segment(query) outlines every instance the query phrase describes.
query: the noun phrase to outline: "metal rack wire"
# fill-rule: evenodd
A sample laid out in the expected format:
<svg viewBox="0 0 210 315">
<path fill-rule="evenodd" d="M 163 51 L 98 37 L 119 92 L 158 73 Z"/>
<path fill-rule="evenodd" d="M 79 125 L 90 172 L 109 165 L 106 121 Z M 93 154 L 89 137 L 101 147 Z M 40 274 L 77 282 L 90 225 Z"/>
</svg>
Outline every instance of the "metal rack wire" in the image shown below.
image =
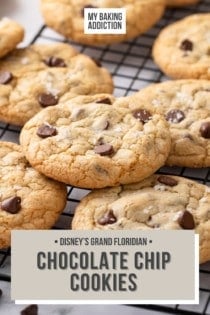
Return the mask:
<svg viewBox="0 0 210 315">
<path fill-rule="evenodd" d="M 159 32 L 164 26 L 177 20 L 187 15 L 199 12 L 210 12 L 210 0 L 203 0 L 197 5 L 180 9 L 168 9 L 163 17 L 156 26 L 152 28 L 149 32 L 131 41 L 115 45 L 101 47 L 83 46 L 67 41 L 81 52 L 97 59 L 112 73 L 115 84 L 115 96 L 122 96 L 129 95 L 153 82 L 161 82 L 167 79 L 154 64 L 151 58 L 151 48 L 154 40 Z M 210 262 L 200 266 L 200 301 L 199 305 L 142 305 L 138 307 L 152 310 L 156 314 L 164 313 L 171 314 L 197 314 L 210 315 Z M 75 208 L 83 196 L 87 194 L 87 190 L 69 187 L 68 194 L 67 205 L 63 213 L 54 228 L 59 229 L 68 229 L 73 216 Z M 193 179 L 210 186 L 210 169 L 192 169 L 173 167 L 174 168 L 164 167 L 158 172 L 162 173 L 178 175 Z M 31 43 L 42 43 L 60 41 L 64 41 L 64 38 L 48 28 L 43 26 L 37 33 Z M 10 281 L 10 249 L 5 250 L 0 250 L 0 281 Z M 20 128 L 11 125 L 0 123 L 0 139 L 6 141 L 11 141 L 18 142 Z"/>
</svg>

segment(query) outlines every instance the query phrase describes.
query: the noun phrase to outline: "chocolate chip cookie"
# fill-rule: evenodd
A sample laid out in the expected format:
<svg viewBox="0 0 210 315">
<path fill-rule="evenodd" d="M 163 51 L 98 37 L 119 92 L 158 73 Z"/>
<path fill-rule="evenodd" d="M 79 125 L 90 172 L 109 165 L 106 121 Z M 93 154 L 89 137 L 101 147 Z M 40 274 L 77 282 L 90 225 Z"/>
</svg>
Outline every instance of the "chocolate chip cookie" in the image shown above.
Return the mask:
<svg viewBox="0 0 210 315">
<path fill-rule="evenodd" d="M 146 103 L 151 104 L 157 112 L 161 112 L 169 123 L 171 136 L 172 140 L 170 153 L 166 163 L 171 166 L 173 165 L 189 167 L 210 167 L 210 85 L 210 81 L 204 80 L 178 80 L 176 81 L 168 81 L 163 83 L 151 85 L 143 89 L 135 95 L 134 101 L 130 103 L 131 108 L 134 109 Z"/>
<path fill-rule="evenodd" d="M 6 17 L 5 17 L 1 19 L 0 20 L 0 57 L 2 57 L 9 53 L 11 51 L 16 47 L 18 43 L 22 41 L 24 36 L 24 31 L 21 25 L 20 25 L 16 22 Z"/>
<path fill-rule="evenodd" d="M 177 6 L 183 6 L 195 4 L 199 2 L 201 0 L 166 0 L 167 5 L 170 6 L 176 7 Z"/>
<path fill-rule="evenodd" d="M 197 183 L 187 179 L 179 177 L 162 175 L 154 175 L 139 183 L 127 185 L 122 185 L 118 187 L 103 189 L 92 192 L 83 199 L 78 206 L 72 224 L 73 229 L 84 230 L 121 230 L 123 229 L 128 230 L 133 229 L 137 230 L 160 229 L 178 230 L 183 229 L 191 229 L 200 235 L 200 264 L 210 260 L 210 212 L 209 208 L 210 200 L 210 189 L 206 186 Z"/>
<path fill-rule="evenodd" d="M 44 109 L 25 124 L 20 136 L 21 144 L 27 158 L 36 169 L 47 176 L 69 184 L 75 186 L 86 188 L 99 188 L 118 185 L 122 183 L 127 183 L 136 182 L 150 175 L 163 165 L 169 152 L 170 146 L 170 136 L 167 123 L 161 115 L 155 114 L 151 106 L 140 106 L 134 110 L 129 110 L 130 97 L 124 97 L 117 99 L 110 95 L 99 95 L 92 97 L 79 97 L 79 100 L 72 100 L 67 103 Z"/>
<path fill-rule="evenodd" d="M 154 60 L 164 73 L 171 77 L 179 79 L 210 79 L 210 70 L 209 66 L 210 62 L 210 12 L 205 14 L 197 14 L 189 16 L 179 21 L 168 26 L 161 31 L 155 42 L 153 49 L 153 54 Z"/>
<path fill-rule="evenodd" d="M 108 71 L 97 62 L 87 56 L 80 54 L 67 44 L 57 43 L 49 45 L 34 45 L 24 49 L 17 49 L 0 61 L 0 120 L 22 126 L 28 120 L 43 108 L 49 106 L 53 106 L 61 102 L 72 98 L 78 95 L 94 94 L 102 92 L 109 93 L 113 92 L 113 84 L 112 79 Z"/>
<path fill-rule="evenodd" d="M 94 0 L 83 0 L 79 1 L 75 0 L 71 0 L 67 1 L 63 0 L 41 0 L 41 10 L 44 18 L 47 25 L 63 35 L 80 43 L 95 45 L 104 45 L 119 42 L 133 38 L 143 33 L 153 26 L 161 17 L 165 8 L 165 0 L 110 0 L 104 0 L 100 1 Z M 84 34 L 84 8 L 125 8 L 127 16 L 126 34 L 96 34 L 92 35 Z"/>
<path fill-rule="evenodd" d="M 16 144 L 7 142 L 0 142 L 0 224 L 0 248 L 4 248 L 10 246 L 10 234 L 12 229 L 46 229 L 51 228 L 58 218 L 65 206 L 66 202 L 66 187 L 62 184 L 45 177 L 39 173 L 29 165 L 23 154 L 20 146 Z"/>
</svg>

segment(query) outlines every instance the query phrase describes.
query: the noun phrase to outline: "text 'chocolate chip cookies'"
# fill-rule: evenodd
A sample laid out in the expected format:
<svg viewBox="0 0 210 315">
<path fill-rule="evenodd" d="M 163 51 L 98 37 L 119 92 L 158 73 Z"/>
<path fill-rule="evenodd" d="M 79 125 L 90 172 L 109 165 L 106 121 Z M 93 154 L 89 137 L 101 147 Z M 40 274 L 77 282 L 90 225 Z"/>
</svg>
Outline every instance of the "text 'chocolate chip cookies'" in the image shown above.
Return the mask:
<svg viewBox="0 0 210 315">
<path fill-rule="evenodd" d="M 168 26 L 161 31 L 155 42 L 153 49 L 153 56 L 155 61 L 162 71 L 173 78 L 182 79 L 210 79 L 210 43 L 209 39 L 210 19 L 210 13 L 205 14 L 197 14 L 189 16 L 179 21 Z"/>
<path fill-rule="evenodd" d="M 99 93 L 111 93 L 113 90 L 113 84 L 111 76 L 106 69 L 102 67 L 96 62 L 87 56 L 80 54 L 67 44 L 57 43 L 49 45 L 36 45 L 23 49 L 17 49 L 1 60 L 0 61 L 0 120 L 22 126 L 27 121 L 43 108 L 49 106 L 53 106 L 59 103 L 70 99 L 78 95 L 85 95 Z"/>
<path fill-rule="evenodd" d="M 25 229 L 29 230 L 34 229 L 47 229 L 52 227 L 65 207 L 66 201 L 66 187 L 62 184 L 45 177 L 32 168 L 28 163 L 23 154 L 20 146 L 14 143 L 0 142 L 0 224 L 0 248 L 4 248 L 10 246 L 10 234 L 12 229 Z"/>
<path fill-rule="evenodd" d="M 180 177 L 161 175 L 154 175 L 139 183 L 104 189 L 94 191 L 85 197 L 78 206 L 72 224 L 73 229 L 84 230 L 123 230 L 121 229 L 130 230 L 166 229 L 170 230 L 177 229 L 193 230 L 200 235 L 200 264 L 210 259 L 210 212 L 209 208 L 210 198 L 210 189 L 205 186 L 189 180 Z"/>
<path fill-rule="evenodd" d="M 154 113 L 151 106 L 141 106 L 133 111 L 129 109 L 129 105 L 130 97 L 124 97 L 117 99 L 110 95 L 96 95 L 94 96 L 80 97 L 76 100 L 72 100 L 65 104 L 46 108 L 28 121 L 22 130 L 20 138 L 22 146 L 27 158 L 36 169 L 47 176 L 69 184 L 75 186 L 87 188 L 99 188 L 118 185 L 122 183 L 129 183 L 138 181 L 150 175 L 163 165 L 169 152 L 170 146 L 170 136 L 167 123 L 162 116 Z"/>
<path fill-rule="evenodd" d="M 83 1 L 73 0 L 66 1 L 64 0 L 41 0 L 41 10 L 44 18 L 47 25 L 63 35 L 80 43 L 95 45 L 104 45 L 119 42 L 133 38 L 145 32 L 155 24 L 161 17 L 164 12 L 165 6 L 165 0 L 99 0 L 101 1 L 93 0 L 81 0 Z M 84 34 L 84 8 L 125 8 L 127 16 L 127 25 L 126 34 L 119 35 L 115 34 L 108 35 L 100 34 L 92 35 Z"/>
<path fill-rule="evenodd" d="M 200 167 L 210 167 L 210 81 L 204 80 L 178 80 L 176 81 L 168 81 L 163 83 L 151 85 L 143 89 L 135 95 L 134 101 L 130 103 L 130 106 L 133 110 L 140 105 L 151 104 L 156 112 L 161 112 L 169 123 L 172 141 L 170 153 L 166 163 L 171 166 Z"/>
</svg>

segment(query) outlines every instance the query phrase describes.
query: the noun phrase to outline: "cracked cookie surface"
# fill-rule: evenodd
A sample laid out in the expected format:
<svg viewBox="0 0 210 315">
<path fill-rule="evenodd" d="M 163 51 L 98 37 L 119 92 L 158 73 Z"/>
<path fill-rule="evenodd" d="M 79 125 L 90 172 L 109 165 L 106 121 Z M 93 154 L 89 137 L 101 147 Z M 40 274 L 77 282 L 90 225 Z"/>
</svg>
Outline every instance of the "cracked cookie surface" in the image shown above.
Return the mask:
<svg viewBox="0 0 210 315">
<path fill-rule="evenodd" d="M 23 154 L 20 146 L 16 144 L 7 142 L 0 142 L 0 248 L 4 248 L 10 246 L 10 234 L 12 229 L 46 229 L 51 228 L 58 218 L 65 206 L 66 202 L 66 189 L 65 185 L 54 181 L 42 175 L 30 166 Z"/>
<path fill-rule="evenodd" d="M 11 51 L 16 47 L 18 43 L 22 41 L 24 36 L 24 31 L 21 25 L 20 25 L 16 22 L 6 17 L 5 17 L 1 19 L 0 20 L 0 57 L 2 57 L 9 53 Z"/>
<path fill-rule="evenodd" d="M 53 106 L 61 102 L 72 98 L 78 95 L 94 94 L 103 92 L 110 93 L 113 91 L 113 84 L 111 76 L 106 69 L 102 67 L 89 57 L 79 53 L 69 45 L 60 43 L 48 45 L 36 45 L 30 46 L 24 49 L 17 49 L 1 60 L 0 61 L 0 120 L 22 126 L 28 120 L 43 108 L 49 106 Z"/>
<path fill-rule="evenodd" d="M 210 70 L 209 66 L 210 60 L 210 13 L 198 14 L 191 15 L 183 19 L 168 26 L 161 31 L 154 44 L 153 49 L 153 54 L 154 60 L 164 73 L 171 77 L 178 79 L 210 79 Z"/>
<path fill-rule="evenodd" d="M 187 167 L 210 167 L 210 82 L 206 80 L 178 80 L 176 81 L 169 81 L 162 83 L 150 85 L 136 94 L 135 99 L 136 101 L 131 102 L 131 108 L 134 109 L 140 105 L 147 103 L 152 105 L 154 109 L 163 114 L 169 122 L 171 137 L 172 140 L 170 153 L 166 163 L 171 166 L 175 165 Z"/>
<path fill-rule="evenodd" d="M 174 7 L 179 6 L 183 6 L 195 4 L 199 2 L 201 0 L 166 0 L 167 7 L 168 6 L 172 6 Z"/>
<path fill-rule="evenodd" d="M 137 230 L 160 229 L 176 230 L 185 229 L 193 229 L 200 235 L 200 263 L 210 260 L 210 212 L 209 208 L 210 200 L 210 189 L 206 186 L 181 177 L 161 175 L 154 175 L 137 184 L 123 185 L 117 187 L 97 190 L 88 194 L 79 204 L 76 209 L 72 224 L 72 229 L 85 230 L 129 230 L 133 229 Z"/>
<path fill-rule="evenodd" d="M 136 182 L 150 175 L 163 165 L 167 157 L 170 147 L 170 135 L 168 131 L 168 125 L 163 116 L 153 113 L 151 106 L 142 106 L 134 111 L 130 110 L 128 105 L 130 101 L 130 97 L 124 97 L 117 99 L 110 95 L 100 95 L 81 97 L 70 101 L 64 105 L 60 105 L 46 108 L 30 120 L 26 124 L 22 130 L 20 138 L 21 144 L 28 160 L 40 172 L 48 176 L 71 185 L 86 188 L 99 188 L 118 185 L 124 183 Z"/>
<path fill-rule="evenodd" d="M 47 25 L 66 37 L 85 44 L 98 45 L 104 45 L 119 42 L 133 38 L 145 32 L 155 24 L 161 17 L 164 12 L 165 6 L 165 0 L 102 0 L 100 1 L 94 0 L 41 0 L 41 10 L 44 18 Z M 91 8 L 125 8 L 127 17 L 126 34 L 93 34 L 95 35 L 84 34 L 84 7 Z"/>
</svg>

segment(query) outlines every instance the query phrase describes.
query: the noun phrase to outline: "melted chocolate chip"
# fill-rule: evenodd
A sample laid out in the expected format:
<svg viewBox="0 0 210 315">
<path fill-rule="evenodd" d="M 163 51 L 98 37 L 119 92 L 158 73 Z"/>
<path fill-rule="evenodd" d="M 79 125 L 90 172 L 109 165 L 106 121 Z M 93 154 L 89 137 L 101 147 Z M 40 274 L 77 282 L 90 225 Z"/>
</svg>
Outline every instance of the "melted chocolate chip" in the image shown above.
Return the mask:
<svg viewBox="0 0 210 315">
<path fill-rule="evenodd" d="M 200 132 L 202 137 L 208 139 L 210 139 L 210 122 L 206 122 L 202 123 L 202 124 L 200 128 Z"/>
<path fill-rule="evenodd" d="M 150 120 L 152 116 L 150 112 L 146 110 L 142 109 L 138 109 L 140 110 L 137 110 L 133 112 L 133 116 L 138 120 L 143 123 L 147 123 Z"/>
<path fill-rule="evenodd" d="M 6 84 L 10 82 L 13 78 L 13 74 L 11 72 L 7 71 L 1 71 L 0 74 L 0 84 Z"/>
<path fill-rule="evenodd" d="M 100 155 L 103 156 L 108 156 L 114 153 L 114 150 L 112 145 L 108 144 L 101 144 L 96 146 L 95 145 L 94 151 L 95 153 Z"/>
<path fill-rule="evenodd" d="M 85 5 L 81 10 L 81 16 L 84 17 L 84 10 L 87 8 L 98 8 L 96 6 L 90 5 Z"/>
<path fill-rule="evenodd" d="M 184 112 L 178 109 L 175 109 L 171 110 L 167 113 L 166 118 L 166 120 L 170 122 L 171 123 L 178 123 L 185 119 L 185 115 Z"/>
<path fill-rule="evenodd" d="M 159 176 L 157 180 L 159 180 L 157 181 L 168 186 L 171 186 L 172 187 L 177 185 L 179 183 L 173 178 L 168 176 L 163 175 Z"/>
<path fill-rule="evenodd" d="M 117 220 L 115 216 L 114 215 L 112 210 L 110 210 L 110 211 L 100 218 L 98 220 L 98 224 L 103 225 L 114 224 Z"/>
<path fill-rule="evenodd" d="M 44 61 L 47 66 L 52 67 L 65 67 L 67 66 L 65 62 L 62 58 L 51 56 L 47 58 Z"/>
<path fill-rule="evenodd" d="M 178 222 L 180 226 L 184 229 L 193 229 L 195 228 L 195 224 L 193 216 L 189 211 L 186 210 L 182 212 L 178 219 Z"/>
<path fill-rule="evenodd" d="M 108 98 L 103 98 L 105 99 L 97 100 L 96 103 L 101 104 L 106 104 L 111 105 L 112 103 L 110 99 Z"/>
<path fill-rule="evenodd" d="M 42 138 L 52 137 L 53 136 L 57 135 L 57 131 L 56 128 L 50 125 L 46 124 L 42 124 L 38 129 L 37 131 L 37 135 Z"/>
<path fill-rule="evenodd" d="M 34 304 L 33 304 L 31 305 L 30 305 L 24 309 L 22 310 L 20 314 L 23 315 L 38 315 L 38 305 Z"/>
<path fill-rule="evenodd" d="M 14 196 L 9 198 L 8 198 L 2 201 L 1 204 L 1 209 L 11 214 L 15 214 L 19 212 L 21 208 L 21 198 L 16 196 Z"/>
<path fill-rule="evenodd" d="M 58 98 L 52 94 L 50 93 L 43 93 L 38 96 L 38 101 L 41 106 L 44 107 L 52 106 L 57 104 L 58 102 Z"/>
<path fill-rule="evenodd" d="M 180 45 L 180 49 L 186 51 L 192 51 L 193 49 L 193 42 L 187 39 L 186 39 L 182 41 Z"/>
</svg>

